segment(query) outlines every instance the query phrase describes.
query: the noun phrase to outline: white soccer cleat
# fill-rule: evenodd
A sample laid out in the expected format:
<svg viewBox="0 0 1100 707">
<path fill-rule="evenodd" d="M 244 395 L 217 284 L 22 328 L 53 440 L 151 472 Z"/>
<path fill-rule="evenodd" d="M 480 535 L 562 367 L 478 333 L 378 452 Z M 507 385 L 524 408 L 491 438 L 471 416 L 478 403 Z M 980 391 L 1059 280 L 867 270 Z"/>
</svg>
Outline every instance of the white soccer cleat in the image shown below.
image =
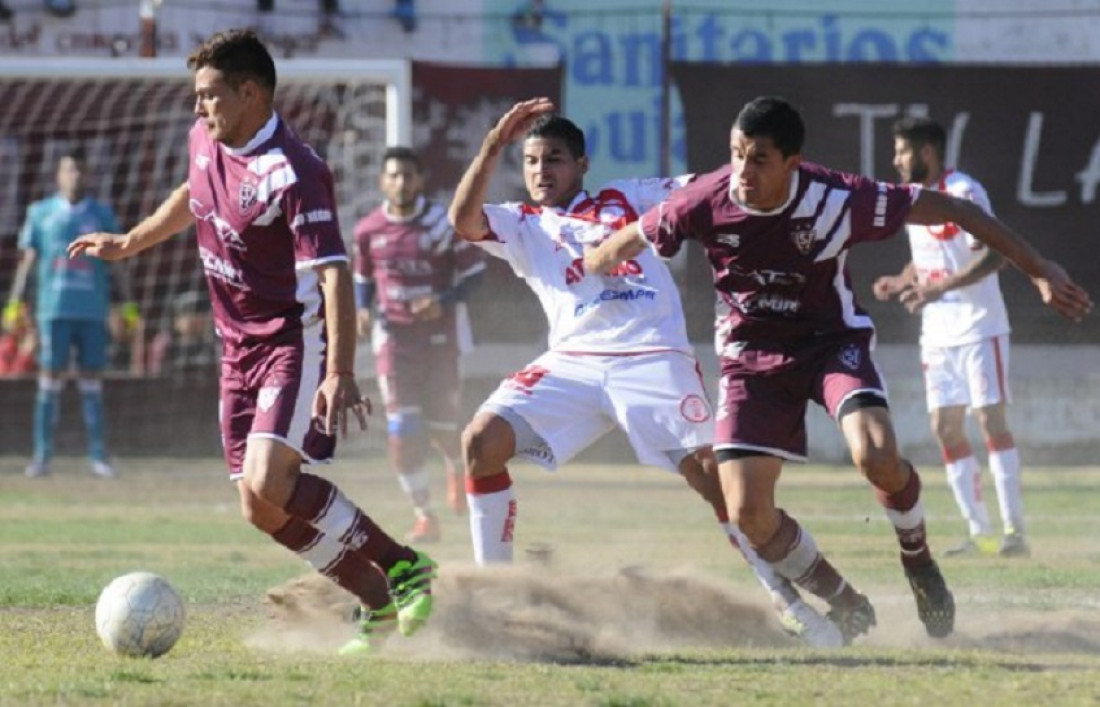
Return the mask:
<svg viewBox="0 0 1100 707">
<path fill-rule="evenodd" d="M 99 460 L 92 460 L 91 463 L 90 470 L 93 475 L 103 478 L 116 478 L 117 474 L 114 468 L 110 464 L 105 461 Z"/>
<path fill-rule="evenodd" d="M 818 648 L 839 648 L 845 645 L 844 637 L 839 627 L 826 617 L 817 612 L 813 607 L 801 600 L 796 600 L 779 612 L 779 620 L 785 632 L 799 639 L 809 647 Z"/>
<path fill-rule="evenodd" d="M 38 460 L 35 460 L 25 468 L 25 476 L 32 478 L 37 478 L 46 476 L 50 474 L 50 468 L 47 462 Z"/>
</svg>

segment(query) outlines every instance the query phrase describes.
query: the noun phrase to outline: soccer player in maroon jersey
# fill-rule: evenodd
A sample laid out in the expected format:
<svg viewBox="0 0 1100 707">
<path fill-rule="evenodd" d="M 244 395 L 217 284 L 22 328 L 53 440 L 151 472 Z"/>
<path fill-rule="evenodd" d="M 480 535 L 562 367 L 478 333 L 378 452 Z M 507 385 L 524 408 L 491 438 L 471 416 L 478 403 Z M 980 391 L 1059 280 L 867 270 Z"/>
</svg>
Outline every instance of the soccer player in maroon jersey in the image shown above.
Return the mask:
<svg viewBox="0 0 1100 707">
<path fill-rule="evenodd" d="M 871 358 L 874 325 L 854 300 L 845 261 L 851 245 L 889 238 L 906 223 L 936 224 L 954 222 L 1006 257 L 1032 278 L 1045 303 L 1070 318 L 1079 319 L 1091 309 L 1090 297 L 1056 264 L 1047 260 L 1002 223 L 971 202 L 941 192 L 879 182 L 801 161 L 804 125 L 798 110 L 782 99 L 764 96 L 745 105 L 731 128 L 731 163 L 698 179 L 586 253 L 585 269 L 602 273 L 652 245 L 663 256 L 673 256 L 686 239 L 698 240 L 706 249 L 720 298 L 717 326 L 722 370 L 715 450 L 728 509 L 757 553 L 779 573 L 829 603 L 830 613 L 849 641 L 876 623 L 869 600 L 847 583 L 818 549 L 809 533 L 775 503 L 775 489 L 784 461 L 806 459 L 805 410 L 810 399 L 820 404 L 838 421 L 855 465 L 871 483 L 896 532 L 903 566 L 915 597 L 919 616 L 930 636 L 945 637 L 954 628 L 955 602 L 928 548 L 918 472 L 899 455 L 883 383 Z"/>
<path fill-rule="evenodd" d="M 469 324 L 461 305 L 486 269 L 481 250 L 456 237 L 448 221 L 445 206 L 424 197 L 421 164 L 416 152 L 406 147 L 390 147 L 383 156 L 379 185 L 386 201 L 361 220 L 355 228 L 355 276 L 360 336 L 371 335 L 380 389 L 386 409 L 389 459 L 417 517 L 405 540 L 412 542 L 438 542 L 441 533 L 438 519 L 431 509 L 428 472 L 424 467 L 425 436 L 442 456 L 447 478 L 447 502 L 459 516 L 467 510 L 460 465 L 460 380 L 459 359 L 463 341 L 470 339 Z"/>
<path fill-rule="evenodd" d="M 355 317 L 352 277 L 337 221 L 332 176 L 326 165 L 273 110 L 276 69 L 270 53 L 253 31 L 234 30 L 213 35 L 190 55 L 186 64 L 194 73 L 196 123 L 190 132 L 189 175 L 151 215 L 126 234 L 97 233 L 80 237 L 68 248 L 71 258 L 83 254 L 114 260 L 131 257 L 195 223 L 198 247 L 208 285 L 216 329 L 223 343 L 220 413 L 224 451 L 231 479 L 237 483 L 243 514 L 252 524 L 360 599 L 359 632 L 341 652 L 369 652 L 395 627 L 408 636 L 426 621 L 432 609 L 431 584 L 436 564 L 426 555 L 395 542 L 329 480 L 301 469 L 303 463 L 325 462 L 333 456 L 337 430 L 346 435 L 349 410 L 365 429 L 369 403 L 361 397 L 354 377 Z"/>
</svg>

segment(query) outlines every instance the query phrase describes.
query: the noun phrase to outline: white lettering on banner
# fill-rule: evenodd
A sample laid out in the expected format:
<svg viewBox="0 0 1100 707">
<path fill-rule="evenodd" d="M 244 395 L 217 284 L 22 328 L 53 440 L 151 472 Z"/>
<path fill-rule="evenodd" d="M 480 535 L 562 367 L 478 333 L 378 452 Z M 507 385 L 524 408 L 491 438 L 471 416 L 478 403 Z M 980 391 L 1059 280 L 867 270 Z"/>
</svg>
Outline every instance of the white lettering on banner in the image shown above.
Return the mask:
<svg viewBox="0 0 1100 707">
<path fill-rule="evenodd" d="M 837 117 L 844 117 L 852 115 L 858 116 L 859 120 L 860 154 L 860 173 L 867 175 L 874 174 L 874 168 L 875 120 L 879 118 L 893 118 L 897 116 L 900 107 L 896 103 L 876 105 L 868 104 L 843 103 L 834 105 L 833 114 Z"/>
<path fill-rule="evenodd" d="M 1081 201 L 1085 204 L 1090 204 L 1095 201 L 1098 181 L 1100 183 L 1100 141 L 1097 141 L 1094 145 L 1090 154 L 1090 158 L 1086 167 L 1076 174 L 1076 180 L 1081 183 Z"/>
<path fill-rule="evenodd" d="M 1032 112 L 1029 117 L 1017 189 L 1017 199 L 1026 206 L 1037 207 L 1055 207 L 1063 205 L 1067 199 L 1065 191 L 1055 191 L 1043 193 L 1036 193 L 1032 191 L 1033 177 L 1040 147 L 1042 126 L 1044 117 L 1042 113 Z"/>
</svg>

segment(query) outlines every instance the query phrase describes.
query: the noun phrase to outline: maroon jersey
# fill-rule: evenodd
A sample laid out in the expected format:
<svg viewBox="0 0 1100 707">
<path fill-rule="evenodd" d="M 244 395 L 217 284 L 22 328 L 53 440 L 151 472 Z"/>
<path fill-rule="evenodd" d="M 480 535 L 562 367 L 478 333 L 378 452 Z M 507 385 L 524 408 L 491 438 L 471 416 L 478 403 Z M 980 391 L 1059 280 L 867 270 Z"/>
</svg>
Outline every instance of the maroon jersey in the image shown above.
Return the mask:
<svg viewBox="0 0 1100 707">
<path fill-rule="evenodd" d="M 834 171 L 804 162 L 793 177 L 786 204 L 770 212 L 758 212 L 737 203 L 731 194 L 730 165 L 703 176 L 646 213 L 640 221 L 643 232 L 665 258 L 676 254 L 685 238 L 701 241 L 711 263 L 719 299 L 716 327 L 720 354 L 732 358 L 746 344 L 772 343 L 785 347 L 817 337 L 873 328 L 871 320 L 855 301 L 846 264 L 847 249 L 855 243 L 887 239 L 901 228 L 917 192 L 916 188 L 877 182 L 861 176 Z"/>
<path fill-rule="evenodd" d="M 348 260 L 337 221 L 332 175 L 324 162 L 275 115 L 247 145 L 239 149 L 229 148 L 211 139 L 203 122 L 197 121 L 190 134 L 190 208 L 196 220 L 198 246 L 210 293 L 216 330 L 225 342 L 224 359 L 236 360 L 240 348 L 262 342 L 268 344 L 295 343 L 305 328 L 323 324 L 324 305 L 315 266 L 328 262 Z"/>
<path fill-rule="evenodd" d="M 355 229 L 356 254 L 354 268 L 355 279 L 359 282 L 374 281 L 378 312 L 384 325 L 407 325 L 419 322 L 410 311 L 411 301 L 427 296 L 439 296 L 463 280 L 485 269 L 485 262 L 480 250 L 456 236 L 449 223 L 443 205 L 420 198 L 414 216 L 404 219 L 389 215 L 382 205 L 360 220 Z M 455 329 L 453 307 L 445 307 L 441 318 L 430 323 L 433 329 L 451 332 Z"/>
</svg>

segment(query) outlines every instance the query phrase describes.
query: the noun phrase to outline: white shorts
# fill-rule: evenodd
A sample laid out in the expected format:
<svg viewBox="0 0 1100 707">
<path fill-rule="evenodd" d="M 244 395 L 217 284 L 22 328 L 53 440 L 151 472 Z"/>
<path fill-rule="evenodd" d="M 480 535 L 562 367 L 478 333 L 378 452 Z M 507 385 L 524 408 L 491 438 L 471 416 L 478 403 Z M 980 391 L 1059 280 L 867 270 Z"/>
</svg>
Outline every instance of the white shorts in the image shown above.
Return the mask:
<svg viewBox="0 0 1100 707">
<path fill-rule="evenodd" d="M 714 430 L 713 413 L 695 357 L 681 352 L 664 352 L 630 355 L 583 355 L 548 352 L 505 380 L 483 404 L 482 409 L 506 408 L 521 416 L 547 445 L 541 448 L 518 450 L 516 456 L 554 470 L 618 425 L 627 435 L 640 463 L 678 471 L 668 453 L 680 450 L 691 450 L 712 444 Z"/>
<path fill-rule="evenodd" d="M 921 356 L 925 379 L 927 404 L 930 410 L 956 406 L 967 406 L 973 409 L 1011 402 L 1008 384 L 1009 347 L 1007 335 L 1001 335 L 970 344 L 952 347 L 922 347 Z"/>
</svg>

